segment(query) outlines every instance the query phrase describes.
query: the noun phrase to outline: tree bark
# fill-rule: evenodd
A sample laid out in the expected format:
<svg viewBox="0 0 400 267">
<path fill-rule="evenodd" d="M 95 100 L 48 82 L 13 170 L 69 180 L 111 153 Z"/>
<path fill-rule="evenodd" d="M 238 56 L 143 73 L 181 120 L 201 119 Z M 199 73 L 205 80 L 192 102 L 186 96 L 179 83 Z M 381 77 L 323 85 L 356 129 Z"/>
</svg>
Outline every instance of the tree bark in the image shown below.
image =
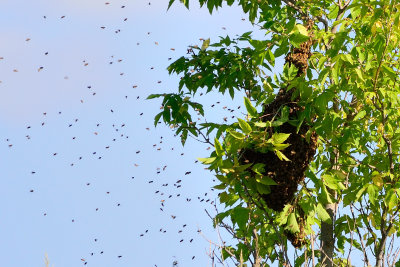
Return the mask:
<svg viewBox="0 0 400 267">
<path fill-rule="evenodd" d="M 333 223 L 336 212 L 336 205 L 337 204 L 334 203 L 330 204 L 326 204 L 325 207 L 331 219 L 332 223 L 325 222 L 321 222 L 321 234 L 320 238 L 321 244 L 321 258 L 320 260 L 321 266 L 328 267 L 332 267 L 334 266 L 333 262 L 334 244 L 335 244 L 334 235 Z M 328 188 L 328 192 L 331 194 L 332 192 Z"/>
<path fill-rule="evenodd" d="M 335 191 L 327 187 L 328 194 L 332 197 L 333 203 L 328 203 L 324 206 L 329 215 L 331 219 L 331 223 L 327 222 L 321 222 L 321 234 L 320 238 L 321 256 L 320 260 L 321 266 L 326 267 L 333 267 L 334 265 L 333 261 L 335 240 L 334 237 L 334 219 L 336 215 L 337 209 L 337 204 L 336 202 L 337 196 Z M 338 163 L 339 155 L 339 151 L 335 148 L 332 154 L 331 152 L 331 168 L 335 170 L 339 169 Z M 338 109 L 338 104 L 335 100 L 333 108 L 336 110 Z"/>
</svg>

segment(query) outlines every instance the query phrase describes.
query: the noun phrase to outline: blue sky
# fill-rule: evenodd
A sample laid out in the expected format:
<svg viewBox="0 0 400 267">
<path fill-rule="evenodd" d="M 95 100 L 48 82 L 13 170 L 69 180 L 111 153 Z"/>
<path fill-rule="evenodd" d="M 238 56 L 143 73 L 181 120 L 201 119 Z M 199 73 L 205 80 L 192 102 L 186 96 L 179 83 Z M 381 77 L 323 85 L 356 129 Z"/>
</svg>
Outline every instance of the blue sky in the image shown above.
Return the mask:
<svg viewBox="0 0 400 267">
<path fill-rule="evenodd" d="M 0 187 L 0 248 L 1 266 L 15 267 L 26 266 L 44 266 L 45 252 L 54 267 L 86 266 L 171 266 L 175 260 L 182 266 L 210 266 L 208 240 L 218 242 L 218 236 L 203 209 L 213 210 L 209 203 L 216 198 L 215 192 L 210 192 L 213 176 L 200 165 L 194 163 L 197 157 L 208 156 L 207 146 L 191 139 L 183 149 L 171 130 L 161 125 L 154 130 L 153 118 L 159 109 L 159 100 L 145 101 L 148 94 L 176 90 L 179 78 L 167 75 L 166 66 L 185 52 L 189 44 L 201 44 L 200 38 L 210 38 L 214 42 L 220 36 L 240 34 L 253 29 L 238 8 L 223 8 L 211 17 L 206 9 L 199 9 L 194 3 L 189 13 L 181 4 L 176 4 L 167 12 L 167 1 L 87 0 L 2 0 L 1 4 L 0 29 L 3 40 L 0 44 L 0 168 L 1 172 Z M 221 102 L 210 115 L 221 118 L 227 113 Z M 218 99 L 214 96 L 204 100 L 209 106 Z M 199 227 L 204 236 L 197 234 Z"/>
<path fill-rule="evenodd" d="M 0 246 L 1 267 L 45 266 L 44 256 L 47 252 L 50 264 L 56 267 L 87 266 L 105 267 L 114 266 L 171 266 L 175 260 L 182 266 L 212 266 L 208 254 L 213 247 L 208 241 L 221 242 L 204 210 L 214 211 L 209 202 L 216 200 L 216 192 L 211 191 L 213 175 L 195 162 L 197 157 L 206 157 L 209 153 L 208 146 L 189 139 L 184 149 L 171 130 L 161 124 L 154 129 L 153 118 L 160 106 L 159 100 L 144 100 L 150 94 L 176 90 L 179 78 L 168 75 L 166 68 L 172 61 L 185 54 L 188 45 L 201 44 L 200 38 L 217 41 L 219 36 L 240 34 L 254 29 L 238 7 L 222 8 L 211 16 L 205 8 L 201 9 L 193 1 L 190 12 L 177 2 L 167 13 L 167 0 L 148 1 L 108 0 L 1 0 L 0 30 L 3 40 L 0 44 Z M 243 105 L 241 98 L 232 102 L 226 97 L 212 95 L 203 98 L 208 118 L 219 120 L 232 114 L 222 107 Z M 282 58 L 275 67 L 278 73 L 282 68 Z M 222 102 L 211 109 L 217 100 Z M 196 232 L 202 230 L 202 236 Z"/>
</svg>

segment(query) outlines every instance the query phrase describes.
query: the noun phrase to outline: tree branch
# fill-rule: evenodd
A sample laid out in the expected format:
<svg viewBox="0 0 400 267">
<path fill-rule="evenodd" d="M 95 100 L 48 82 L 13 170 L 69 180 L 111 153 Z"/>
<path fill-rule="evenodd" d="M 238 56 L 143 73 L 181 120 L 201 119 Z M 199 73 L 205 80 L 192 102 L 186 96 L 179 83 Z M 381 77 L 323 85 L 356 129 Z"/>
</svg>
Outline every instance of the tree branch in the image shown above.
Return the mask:
<svg viewBox="0 0 400 267">
<path fill-rule="evenodd" d="M 302 16 L 308 19 L 309 19 L 309 15 L 302 10 L 301 9 L 300 7 L 295 4 L 295 1 L 291 0 L 282 0 L 286 5 L 296 10 Z M 322 23 L 323 23 L 326 32 L 330 31 L 329 30 L 329 26 L 328 21 L 320 16 L 316 16 L 316 19 Z"/>
</svg>

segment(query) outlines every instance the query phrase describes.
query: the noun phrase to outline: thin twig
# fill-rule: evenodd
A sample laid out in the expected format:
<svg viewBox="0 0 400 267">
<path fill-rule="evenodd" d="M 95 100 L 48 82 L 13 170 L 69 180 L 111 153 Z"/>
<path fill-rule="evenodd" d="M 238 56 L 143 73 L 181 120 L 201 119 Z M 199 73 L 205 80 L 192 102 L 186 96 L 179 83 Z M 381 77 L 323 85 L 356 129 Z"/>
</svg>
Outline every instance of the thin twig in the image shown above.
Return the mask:
<svg viewBox="0 0 400 267">
<path fill-rule="evenodd" d="M 363 240 L 360 232 L 358 227 L 355 227 L 356 230 L 360 240 L 360 242 L 362 246 L 364 258 L 365 263 L 369 266 L 370 265 L 369 261 Z M 350 204 L 350 208 L 352 215 L 353 220 L 355 221 L 355 217 L 353 209 L 353 204 Z"/>
</svg>

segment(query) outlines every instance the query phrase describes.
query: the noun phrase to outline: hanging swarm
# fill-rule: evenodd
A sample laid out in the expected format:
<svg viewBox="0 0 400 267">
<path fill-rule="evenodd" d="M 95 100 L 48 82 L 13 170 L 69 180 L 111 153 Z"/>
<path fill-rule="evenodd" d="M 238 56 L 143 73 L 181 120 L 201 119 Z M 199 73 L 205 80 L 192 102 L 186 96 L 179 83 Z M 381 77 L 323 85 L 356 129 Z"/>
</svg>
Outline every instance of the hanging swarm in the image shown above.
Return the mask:
<svg viewBox="0 0 400 267">
<path fill-rule="evenodd" d="M 306 139 L 306 132 L 312 127 L 304 121 L 298 132 L 295 126 L 285 123 L 279 127 L 279 133 L 289 133 L 290 135 L 286 142 L 291 145 L 282 151 L 290 161 L 281 160 L 271 151 L 263 153 L 248 148 L 241 151 L 240 161 L 243 163 L 263 163 L 265 171 L 264 175 L 269 176 L 278 184 L 270 187 L 272 191 L 268 194 L 261 194 L 268 207 L 278 212 L 283 210 L 284 206 L 292 201 L 300 183 L 304 180 L 306 170 L 316 152 L 317 140 L 316 132 L 312 132 L 309 142 Z M 271 121 L 283 106 L 289 107 L 289 119 L 292 120 L 297 118 L 300 111 L 305 109 L 297 104 L 297 99 L 292 99 L 292 95 L 296 88 L 289 89 L 281 88 L 274 101 L 264 107 L 263 115 L 263 121 Z M 293 64 L 298 68 L 297 76 L 305 75 L 308 65 L 307 61 L 311 54 L 310 50 L 312 43 L 312 37 L 310 40 L 304 43 L 298 48 L 294 48 L 285 58 L 286 63 Z M 308 29 L 312 29 L 312 22 L 307 25 Z M 277 129 L 270 129 L 273 131 Z"/>
<path fill-rule="evenodd" d="M 305 176 L 304 174 L 316 151 L 317 140 L 317 136 L 315 132 L 311 133 L 310 142 L 307 141 L 305 136 L 310 127 L 307 123 L 303 122 L 298 133 L 296 127 L 289 124 L 285 123 L 279 127 L 279 132 L 284 133 L 290 133 L 289 137 L 286 141 L 290 146 L 282 151 L 290 161 L 280 160 L 274 152 L 270 151 L 263 153 L 250 149 L 246 149 L 242 152 L 241 159 L 242 162 L 257 163 L 264 163 L 265 175 L 273 179 L 278 184 L 270 187 L 271 193 L 261 195 L 268 207 L 276 211 L 282 211 L 285 205 L 291 202 L 297 189 L 299 184 L 304 180 Z M 281 106 L 285 105 L 289 107 L 289 119 L 295 119 L 298 112 L 304 108 L 298 106 L 291 98 L 294 88 L 288 91 L 281 89 L 274 101 L 265 107 L 264 114 L 264 120 L 269 121 L 278 111 Z"/>
</svg>

